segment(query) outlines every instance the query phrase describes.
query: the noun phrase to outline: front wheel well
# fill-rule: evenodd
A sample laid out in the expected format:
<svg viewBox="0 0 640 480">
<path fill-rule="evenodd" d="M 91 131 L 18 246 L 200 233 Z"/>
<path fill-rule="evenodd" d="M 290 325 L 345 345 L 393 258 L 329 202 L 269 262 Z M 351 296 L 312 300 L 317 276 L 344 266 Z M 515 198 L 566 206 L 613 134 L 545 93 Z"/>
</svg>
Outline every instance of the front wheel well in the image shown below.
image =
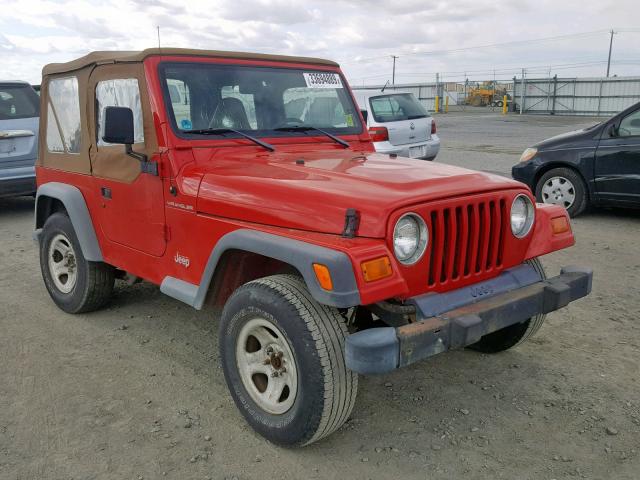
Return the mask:
<svg viewBox="0 0 640 480">
<path fill-rule="evenodd" d="M 68 215 L 66 208 L 63 203 L 63 202 L 56 198 L 44 195 L 37 197 L 36 212 L 36 229 L 42 228 L 47 219 L 52 215 L 59 212 Z"/>
<path fill-rule="evenodd" d="M 549 163 L 540 168 L 536 174 L 533 183 L 531 186 L 532 191 L 535 196 L 538 183 L 543 176 L 548 172 L 554 169 L 559 168 L 563 168 L 571 170 L 575 172 L 583 181 L 586 188 L 586 192 L 587 198 L 591 195 L 590 194 L 587 182 L 580 170 L 573 165 L 565 163 Z"/>
<path fill-rule="evenodd" d="M 300 277 L 304 276 L 293 266 L 283 261 L 259 254 L 243 250 L 231 249 L 224 252 L 218 262 L 210 283 L 205 299 L 207 305 L 222 307 L 233 292 L 243 285 L 251 281 L 277 274 L 292 274 Z"/>
</svg>

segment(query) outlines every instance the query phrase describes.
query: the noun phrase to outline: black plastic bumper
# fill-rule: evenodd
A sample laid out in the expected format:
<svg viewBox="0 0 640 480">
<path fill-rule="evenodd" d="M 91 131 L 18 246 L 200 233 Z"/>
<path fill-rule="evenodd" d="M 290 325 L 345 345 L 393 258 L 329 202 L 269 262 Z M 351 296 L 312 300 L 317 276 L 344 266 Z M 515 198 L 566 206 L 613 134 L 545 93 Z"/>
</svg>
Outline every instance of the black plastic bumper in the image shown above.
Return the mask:
<svg viewBox="0 0 640 480">
<path fill-rule="evenodd" d="M 592 269 L 572 266 L 563 268 L 560 275 L 545 280 L 541 280 L 464 305 L 397 328 L 389 327 L 369 329 L 351 335 L 347 338 L 345 351 L 347 366 L 352 370 L 362 374 L 385 373 L 451 349 L 462 348 L 478 341 L 483 336 L 514 324 L 523 322 L 536 315 L 555 311 L 590 293 L 592 284 Z"/>
</svg>

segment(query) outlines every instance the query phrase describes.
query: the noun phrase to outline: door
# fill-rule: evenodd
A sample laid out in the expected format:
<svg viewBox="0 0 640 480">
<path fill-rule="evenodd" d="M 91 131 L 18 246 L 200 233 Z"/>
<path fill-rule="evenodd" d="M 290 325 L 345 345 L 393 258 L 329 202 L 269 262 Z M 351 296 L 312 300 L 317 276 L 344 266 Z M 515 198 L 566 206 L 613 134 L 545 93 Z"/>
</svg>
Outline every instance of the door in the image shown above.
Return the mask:
<svg viewBox="0 0 640 480">
<path fill-rule="evenodd" d="M 638 109 L 613 122 L 613 128 L 607 127 L 604 132 L 596 152 L 595 175 L 595 187 L 601 199 L 640 203 L 640 109 Z"/>
<path fill-rule="evenodd" d="M 110 106 L 128 107 L 133 111 L 135 144 L 131 147 L 134 152 L 145 154 L 150 160 L 159 161 L 156 137 L 151 115 L 142 64 L 128 65 L 110 65 L 97 67 L 91 75 L 89 85 L 90 106 L 96 126 L 92 129 L 91 161 L 95 192 L 99 199 L 100 228 L 108 239 L 118 244 L 155 256 L 162 256 L 166 248 L 163 186 L 160 176 L 141 172 L 141 162 L 126 153 L 124 145 L 107 144 L 102 138 L 104 128 L 103 119 L 105 107 Z"/>
</svg>

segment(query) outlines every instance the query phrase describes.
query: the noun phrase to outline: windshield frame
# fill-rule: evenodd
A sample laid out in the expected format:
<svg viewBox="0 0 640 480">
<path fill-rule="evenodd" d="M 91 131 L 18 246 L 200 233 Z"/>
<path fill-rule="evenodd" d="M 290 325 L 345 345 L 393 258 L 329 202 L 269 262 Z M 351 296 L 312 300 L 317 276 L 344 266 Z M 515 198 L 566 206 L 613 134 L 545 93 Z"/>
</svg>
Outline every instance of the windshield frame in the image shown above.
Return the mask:
<svg viewBox="0 0 640 480">
<path fill-rule="evenodd" d="M 174 111 L 165 72 L 167 68 L 174 66 L 187 66 L 207 68 L 211 66 L 232 69 L 244 68 L 274 70 L 293 70 L 302 72 L 307 71 L 333 73 L 339 76 L 344 88 L 346 97 L 351 103 L 354 114 L 354 125 L 349 132 L 341 132 L 334 128 L 329 127 L 323 128 L 338 137 L 357 137 L 365 133 L 365 128 L 361 118 L 360 110 L 351 90 L 340 68 L 322 65 L 304 64 L 289 65 L 284 63 L 266 65 L 258 63 L 243 63 L 220 61 L 216 58 L 211 61 L 205 61 L 194 59 L 160 61 L 157 66 L 158 83 L 162 93 L 162 101 L 167 119 L 175 136 L 183 140 L 216 141 L 222 141 L 232 139 L 243 139 L 244 137 L 233 132 L 213 139 L 211 135 L 194 133 L 179 128 Z M 324 135 L 304 131 L 296 132 L 289 131 L 240 129 L 241 131 L 257 138 L 266 139 L 275 138 L 273 139 L 325 137 Z"/>
</svg>

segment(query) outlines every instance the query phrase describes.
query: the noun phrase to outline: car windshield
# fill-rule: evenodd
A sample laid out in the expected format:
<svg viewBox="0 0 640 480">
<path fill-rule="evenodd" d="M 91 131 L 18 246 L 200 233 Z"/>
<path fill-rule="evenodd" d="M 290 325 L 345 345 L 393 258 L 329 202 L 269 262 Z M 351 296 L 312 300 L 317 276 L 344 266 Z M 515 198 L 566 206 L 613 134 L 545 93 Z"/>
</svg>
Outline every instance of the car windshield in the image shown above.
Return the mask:
<svg viewBox="0 0 640 480">
<path fill-rule="evenodd" d="M 369 100 L 373 116 L 376 121 L 381 123 L 408 120 L 427 117 L 428 113 L 422 104 L 410 93 L 400 93 L 396 94 L 391 94 L 372 97 Z"/>
<path fill-rule="evenodd" d="M 362 129 L 357 110 L 342 78 L 338 73 L 309 69 L 260 67 L 195 63 L 164 63 L 160 68 L 167 108 L 174 128 L 182 136 L 203 136 L 207 130 L 224 133 L 221 129 L 235 129 L 256 137 L 265 136 L 302 135 L 313 134 L 313 130 L 286 128 L 304 126 L 320 128 L 335 135 L 358 134 Z"/>
<path fill-rule="evenodd" d="M 39 98 L 35 91 L 28 85 L 16 84 L 0 84 L 0 120 L 6 120 L 39 117 Z"/>
</svg>

